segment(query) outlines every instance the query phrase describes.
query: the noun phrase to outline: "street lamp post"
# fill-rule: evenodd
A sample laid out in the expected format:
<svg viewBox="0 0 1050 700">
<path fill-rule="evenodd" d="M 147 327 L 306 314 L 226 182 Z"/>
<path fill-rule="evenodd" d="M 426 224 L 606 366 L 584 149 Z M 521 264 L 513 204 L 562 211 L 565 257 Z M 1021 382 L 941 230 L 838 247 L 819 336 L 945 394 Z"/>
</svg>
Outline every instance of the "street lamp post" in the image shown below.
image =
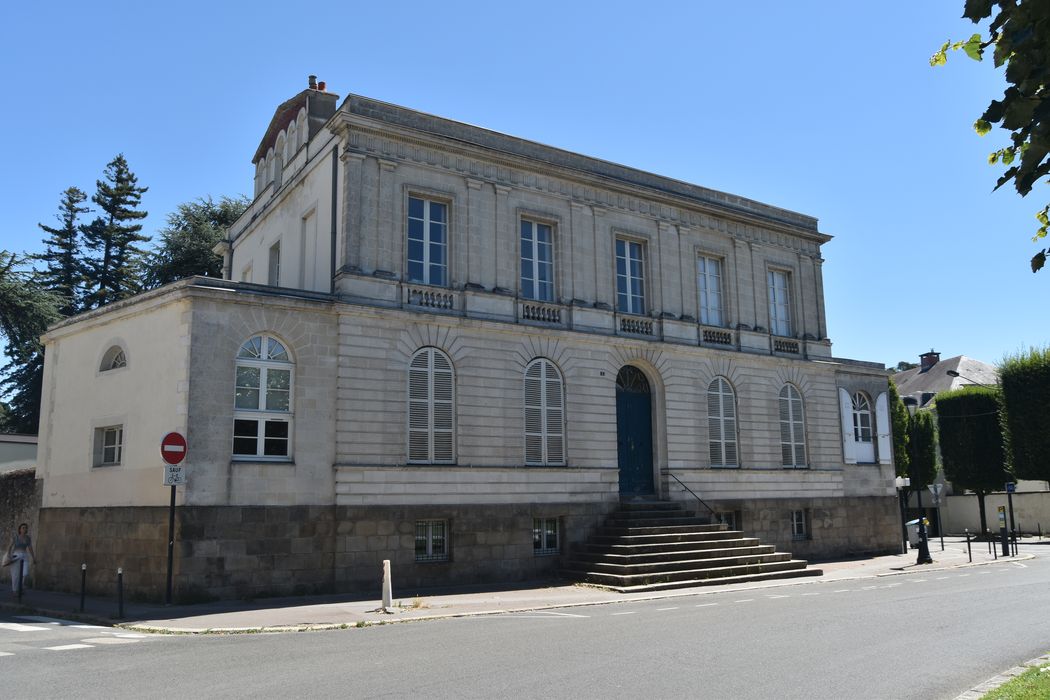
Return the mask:
<svg viewBox="0 0 1050 700">
<path fill-rule="evenodd" d="M 916 488 L 917 506 L 919 511 L 918 526 L 919 543 L 916 564 L 923 564 L 934 563 L 929 551 L 922 500 L 922 490 L 921 486 Z M 908 403 L 906 406 L 910 416 L 914 417 L 917 406 L 915 403 Z M 915 460 L 913 457 L 911 467 L 914 476 Z M 919 484 L 921 482 L 913 476 L 911 480 Z"/>
<path fill-rule="evenodd" d="M 902 532 L 902 554 L 907 554 L 908 540 L 905 509 L 905 498 L 904 494 L 906 489 L 910 486 L 910 478 L 898 476 L 895 479 L 895 486 L 897 490 L 901 518 Z"/>
</svg>

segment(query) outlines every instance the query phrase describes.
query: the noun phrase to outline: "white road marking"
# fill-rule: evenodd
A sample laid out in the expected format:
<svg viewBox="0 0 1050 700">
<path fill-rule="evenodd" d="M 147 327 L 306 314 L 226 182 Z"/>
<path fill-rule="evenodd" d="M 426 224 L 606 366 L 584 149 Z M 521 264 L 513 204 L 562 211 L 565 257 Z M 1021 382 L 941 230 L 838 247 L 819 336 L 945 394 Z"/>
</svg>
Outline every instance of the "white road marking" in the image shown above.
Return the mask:
<svg viewBox="0 0 1050 700">
<path fill-rule="evenodd" d="M 98 637 L 96 638 L 91 638 L 80 640 L 87 646 L 95 644 L 111 645 L 118 644 L 131 644 L 138 643 L 139 640 L 135 639 L 126 639 L 111 637 Z"/>
<path fill-rule="evenodd" d="M 958 574 L 957 576 L 961 578 L 962 577 L 967 577 L 971 575 L 972 574 L 966 573 L 962 573 L 964 574 Z"/>
<path fill-rule="evenodd" d="M 68 645 L 64 645 L 49 647 L 44 647 L 44 649 L 51 650 L 71 650 L 78 649 L 93 648 L 93 646 L 88 644 L 70 644 Z"/>
<path fill-rule="evenodd" d="M 786 595 L 767 595 L 766 597 L 770 599 L 774 599 L 785 598 L 790 597 Z"/>
<path fill-rule="evenodd" d="M 933 580 L 945 580 L 949 578 L 948 576 L 941 576 L 943 577 L 938 577 L 935 579 Z"/>
<path fill-rule="evenodd" d="M 14 654 L 10 652 L 0 652 L 0 656 L 13 656 Z"/>
<path fill-rule="evenodd" d="M 15 616 L 17 619 L 26 620 L 34 622 L 45 623 L 53 625 L 69 625 L 70 621 L 63 620 L 58 618 L 42 616 Z"/>
<path fill-rule="evenodd" d="M 568 613 L 551 611 L 536 611 L 546 615 L 563 617 L 582 618 L 588 618 L 589 616 L 577 614 Z"/>
<path fill-rule="evenodd" d="M 866 586 L 861 589 L 863 590 L 870 590 L 875 589 L 879 586 L 872 585 L 870 586 Z"/>
<path fill-rule="evenodd" d="M 77 629 L 109 629 L 109 628 L 102 626 L 83 624 L 79 625 L 73 625 L 71 626 Z"/>
<path fill-rule="evenodd" d="M 916 583 L 927 582 L 927 579 L 913 579 L 915 580 L 911 580 L 911 582 Z"/>
<path fill-rule="evenodd" d="M 987 575 L 993 573 L 990 571 L 982 571 L 977 573 L 979 574 L 977 575 Z"/>
<path fill-rule="evenodd" d="M 1027 568 L 1027 565 L 1024 564 L 1019 562 L 1012 562 L 1013 565 L 1018 567 L 1021 568 Z"/>
<path fill-rule="evenodd" d="M 821 594 L 818 592 L 812 592 L 810 593 L 803 593 L 802 596 L 816 596 Z"/>
<path fill-rule="evenodd" d="M 4 630 L 20 632 L 39 631 L 47 631 L 51 628 L 45 627 L 35 626 L 17 623 L 0 623 L 0 630 Z"/>
<path fill-rule="evenodd" d="M 148 635 L 142 634 L 134 634 L 130 633 L 126 634 L 117 634 L 113 633 L 117 638 L 132 639 L 143 639 L 148 637 Z"/>
<path fill-rule="evenodd" d="M 636 614 L 636 611 L 631 611 L 627 612 L 623 612 L 613 613 L 613 616 L 617 616 L 628 615 Z"/>
<path fill-rule="evenodd" d="M 694 607 L 703 607 L 716 606 L 719 604 L 717 603 L 706 603 L 702 604 L 699 604 Z"/>
<path fill-rule="evenodd" d="M 736 603 L 740 603 L 753 602 L 754 599 L 741 599 L 743 600 L 739 600 L 733 601 Z"/>
<path fill-rule="evenodd" d="M 655 610 L 657 611 L 671 611 L 679 609 L 678 607 L 669 607 L 667 608 L 661 608 Z"/>
<path fill-rule="evenodd" d="M 850 592 L 850 590 L 848 589 L 841 589 L 833 591 L 833 593 L 843 593 Z"/>
</svg>

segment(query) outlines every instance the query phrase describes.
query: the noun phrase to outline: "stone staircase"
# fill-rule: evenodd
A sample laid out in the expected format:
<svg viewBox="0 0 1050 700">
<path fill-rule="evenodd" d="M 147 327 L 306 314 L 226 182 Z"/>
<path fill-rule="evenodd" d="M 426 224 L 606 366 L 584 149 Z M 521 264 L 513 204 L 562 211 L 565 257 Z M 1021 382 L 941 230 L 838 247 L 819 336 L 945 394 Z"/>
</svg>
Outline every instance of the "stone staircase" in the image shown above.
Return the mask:
<svg viewBox="0 0 1050 700">
<path fill-rule="evenodd" d="M 713 524 L 687 510 L 678 502 L 664 501 L 623 502 L 619 509 L 611 514 L 584 545 L 577 547 L 569 556 L 561 575 L 570 580 L 593 584 L 621 592 L 653 591 L 678 588 L 821 575 L 821 570 L 808 568 L 806 561 L 792 559 L 790 553 L 777 553 L 773 545 L 764 545 L 756 538 L 743 536 L 742 532 L 728 530 L 724 524 Z"/>
</svg>

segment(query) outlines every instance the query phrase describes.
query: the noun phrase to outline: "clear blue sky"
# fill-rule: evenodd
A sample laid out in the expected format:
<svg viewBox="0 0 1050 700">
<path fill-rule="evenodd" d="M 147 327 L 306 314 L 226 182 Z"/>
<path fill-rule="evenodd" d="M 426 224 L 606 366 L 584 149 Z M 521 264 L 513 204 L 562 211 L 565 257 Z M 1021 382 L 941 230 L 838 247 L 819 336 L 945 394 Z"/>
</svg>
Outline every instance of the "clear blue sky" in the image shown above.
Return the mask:
<svg viewBox="0 0 1050 700">
<path fill-rule="evenodd" d="M 957 53 L 945 68 L 931 69 L 927 59 L 945 40 L 970 36 L 974 27 L 960 18 L 963 0 L 933 0 L 900 6 L 840 1 L 493 3 L 207 2 L 149 3 L 101 2 L 9 3 L 0 30 L 0 76 L 6 177 L 0 191 L 0 248 L 37 253 L 42 246 L 38 222 L 53 223 L 61 191 L 74 184 L 91 193 L 106 163 L 122 151 L 148 192 L 146 232 L 154 232 L 178 203 L 199 197 L 252 192 L 252 155 L 277 104 L 305 88 L 307 74 L 315 74 L 339 95 L 358 93 L 814 215 L 834 239 L 824 247 L 828 325 L 835 355 L 894 364 L 934 347 L 945 357 L 963 354 L 992 363 L 1023 346 L 1050 344 L 1050 269 L 1035 275 L 1027 269 L 1043 186 L 1024 201 L 1011 190 L 991 191 L 999 171 L 986 164 L 986 154 L 1004 144 L 1005 135 L 976 136 L 970 125 L 1003 89 L 1002 75 Z"/>
</svg>

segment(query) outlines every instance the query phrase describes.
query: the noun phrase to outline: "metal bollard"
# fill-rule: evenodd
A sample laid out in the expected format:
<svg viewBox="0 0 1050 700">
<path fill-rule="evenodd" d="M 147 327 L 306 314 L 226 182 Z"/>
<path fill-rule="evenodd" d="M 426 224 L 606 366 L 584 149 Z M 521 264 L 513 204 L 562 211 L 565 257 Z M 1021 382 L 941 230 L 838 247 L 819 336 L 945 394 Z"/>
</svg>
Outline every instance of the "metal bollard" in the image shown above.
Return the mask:
<svg viewBox="0 0 1050 700">
<path fill-rule="evenodd" d="M 19 604 L 22 602 L 24 588 L 25 572 L 26 570 L 24 565 L 25 559 L 24 557 L 17 560 L 14 564 L 17 566 L 19 577 L 18 591 L 17 595 Z"/>
<path fill-rule="evenodd" d="M 118 619 L 123 619 L 124 615 L 123 577 L 123 572 L 122 567 L 118 567 L 117 572 L 118 614 Z"/>
<path fill-rule="evenodd" d="M 969 536 L 969 532 L 966 528 L 965 532 L 967 548 L 968 554 L 969 562 L 972 563 L 972 557 L 971 542 Z"/>
<path fill-rule="evenodd" d="M 996 543 L 989 543 L 993 546 L 991 546 L 991 551 L 994 555 L 994 559 L 997 561 L 999 548 L 993 545 Z"/>
<path fill-rule="evenodd" d="M 86 563 L 82 563 L 81 570 L 81 579 L 80 602 L 79 610 L 82 614 L 85 609 L 86 583 L 86 575 L 87 567 Z"/>
</svg>

